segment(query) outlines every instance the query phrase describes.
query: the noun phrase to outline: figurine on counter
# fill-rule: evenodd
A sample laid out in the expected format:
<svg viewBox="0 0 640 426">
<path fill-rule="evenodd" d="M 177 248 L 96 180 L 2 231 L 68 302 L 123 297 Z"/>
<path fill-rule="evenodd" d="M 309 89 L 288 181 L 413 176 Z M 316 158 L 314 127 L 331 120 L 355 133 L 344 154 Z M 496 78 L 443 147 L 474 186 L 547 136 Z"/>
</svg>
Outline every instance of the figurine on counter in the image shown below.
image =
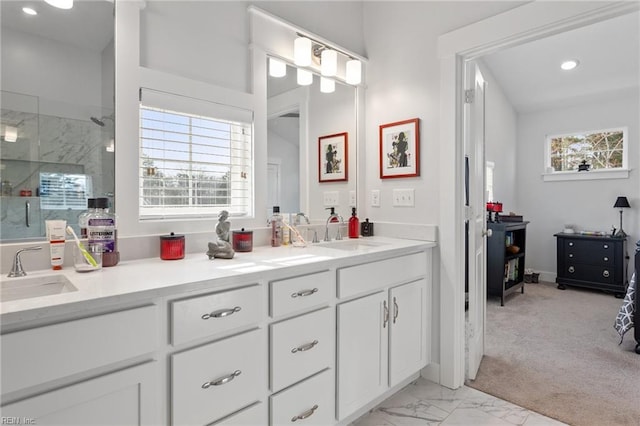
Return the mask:
<svg viewBox="0 0 640 426">
<path fill-rule="evenodd" d="M 230 223 L 228 220 L 229 214 L 227 210 L 222 210 L 218 216 L 218 221 L 216 228 L 217 241 L 214 243 L 209 241 L 208 246 L 209 249 L 206 254 L 210 259 L 215 258 L 232 259 L 235 253 L 229 240 L 230 227 Z"/>
</svg>

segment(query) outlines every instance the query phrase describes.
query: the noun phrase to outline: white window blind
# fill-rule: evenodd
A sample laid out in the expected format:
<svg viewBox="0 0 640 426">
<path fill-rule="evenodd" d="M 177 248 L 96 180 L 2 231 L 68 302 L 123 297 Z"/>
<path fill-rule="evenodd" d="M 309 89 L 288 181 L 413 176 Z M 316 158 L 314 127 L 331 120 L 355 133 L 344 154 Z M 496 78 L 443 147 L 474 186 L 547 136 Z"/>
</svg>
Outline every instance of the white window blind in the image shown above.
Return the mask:
<svg viewBox="0 0 640 426">
<path fill-rule="evenodd" d="M 86 210 L 87 204 L 87 199 L 92 196 L 92 182 L 91 177 L 83 174 L 73 174 L 40 172 L 39 196 L 41 209 L 60 210 Z"/>
<path fill-rule="evenodd" d="M 141 89 L 140 132 L 139 209 L 141 219 L 152 219 L 186 217 L 201 217 L 215 215 L 222 210 L 227 210 L 233 216 L 247 216 L 253 213 L 253 180 L 252 129 L 253 115 L 251 111 L 201 100 L 145 89 Z"/>
</svg>

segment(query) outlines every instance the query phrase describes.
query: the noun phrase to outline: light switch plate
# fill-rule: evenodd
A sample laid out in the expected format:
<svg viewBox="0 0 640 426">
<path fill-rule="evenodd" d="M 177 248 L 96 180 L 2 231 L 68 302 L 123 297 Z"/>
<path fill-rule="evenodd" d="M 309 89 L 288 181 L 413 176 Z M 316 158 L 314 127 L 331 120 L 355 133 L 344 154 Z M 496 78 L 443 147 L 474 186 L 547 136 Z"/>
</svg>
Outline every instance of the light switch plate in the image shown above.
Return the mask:
<svg viewBox="0 0 640 426">
<path fill-rule="evenodd" d="M 349 193 L 349 206 L 352 207 L 356 207 L 356 191 L 354 190 L 350 190 Z"/>
<path fill-rule="evenodd" d="M 393 206 L 400 207 L 415 207 L 415 193 L 414 189 L 393 189 Z"/>
<path fill-rule="evenodd" d="M 323 192 L 323 203 L 325 207 L 336 207 L 339 203 L 339 193 L 336 191 L 327 191 Z"/>
<path fill-rule="evenodd" d="M 371 206 L 378 207 L 380 206 L 380 191 L 378 190 L 372 190 L 371 193 Z"/>
</svg>

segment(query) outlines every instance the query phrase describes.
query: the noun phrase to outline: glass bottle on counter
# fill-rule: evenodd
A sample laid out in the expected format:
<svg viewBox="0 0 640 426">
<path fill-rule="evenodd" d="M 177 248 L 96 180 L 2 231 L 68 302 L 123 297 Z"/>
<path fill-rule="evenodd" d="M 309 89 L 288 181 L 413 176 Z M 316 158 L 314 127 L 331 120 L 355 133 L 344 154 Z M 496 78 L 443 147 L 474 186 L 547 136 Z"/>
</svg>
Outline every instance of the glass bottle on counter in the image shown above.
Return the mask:
<svg viewBox="0 0 640 426">
<path fill-rule="evenodd" d="M 116 266 L 119 260 L 119 253 L 117 249 L 117 237 L 116 218 L 115 214 L 109 212 L 109 201 L 107 197 L 96 198 L 96 207 L 95 212 L 88 217 L 87 230 L 88 244 L 99 244 L 103 246 L 102 267 Z"/>
<path fill-rule="evenodd" d="M 271 231 L 271 247 L 278 247 L 282 245 L 283 219 L 282 215 L 280 214 L 280 210 L 279 206 L 273 206 L 273 213 L 270 219 Z"/>
<path fill-rule="evenodd" d="M 87 210 L 79 215 L 78 219 L 78 223 L 80 231 L 80 238 L 86 238 L 88 237 L 87 233 L 87 229 L 89 216 L 96 212 L 96 198 L 87 198 Z"/>
</svg>

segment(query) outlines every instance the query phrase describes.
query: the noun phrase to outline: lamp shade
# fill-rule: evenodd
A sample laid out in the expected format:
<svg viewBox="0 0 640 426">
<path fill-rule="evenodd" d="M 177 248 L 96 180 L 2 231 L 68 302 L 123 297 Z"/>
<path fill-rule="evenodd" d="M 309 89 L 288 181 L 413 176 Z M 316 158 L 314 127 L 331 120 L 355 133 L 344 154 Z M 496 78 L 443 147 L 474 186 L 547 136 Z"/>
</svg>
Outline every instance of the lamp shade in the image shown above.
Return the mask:
<svg viewBox="0 0 640 426">
<path fill-rule="evenodd" d="M 300 85 L 304 86 L 311 85 L 313 82 L 313 74 L 309 71 L 302 69 L 297 69 L 297 83 Z"/>
<path fill-rule="evenodd" d="M 360 61 L 355 59 L 353 59 L 346 62 L 346 83 L 353 85 L 357 85 L 361 83 L 362 76 L 361 75 L 361 69 L 362 65 Z"/>
<path fill-rule="evenodd" d="M 323 77 L 321 77 L 320 80 L 320 91 L 323 93 L 333 93 L 335 90 L 335 81 L 331 79 Z"/>
<path fill-rule="evenodd" d="M 630 205 L 628 200 L 627 197 L 621 196 L 622 197 L 617 197 L 616 201 L 613 207 L 616 208 L 630 208 Z"/>
<path fill-rule="evenodd" d="M 286 64 L 283 62 L 273 58 L 269 58 L 269 75 L 273 77 L 277 77 L 278 78 L 286 76 Z"/>
<path fill-rule="evenodd" d="M 299 66 L 310 66 L 312 59 L 312 44 L 311 40 L 305 37 L 299 37 L 294 40 L 294 63 Z"/>
<path fill-rule="evenodd" d="M 335 76 L 337 71 L 337 52 L 334 50 L 326 49 L 321 52 L 321 74 L 324 76 Z"/>
</svg>

